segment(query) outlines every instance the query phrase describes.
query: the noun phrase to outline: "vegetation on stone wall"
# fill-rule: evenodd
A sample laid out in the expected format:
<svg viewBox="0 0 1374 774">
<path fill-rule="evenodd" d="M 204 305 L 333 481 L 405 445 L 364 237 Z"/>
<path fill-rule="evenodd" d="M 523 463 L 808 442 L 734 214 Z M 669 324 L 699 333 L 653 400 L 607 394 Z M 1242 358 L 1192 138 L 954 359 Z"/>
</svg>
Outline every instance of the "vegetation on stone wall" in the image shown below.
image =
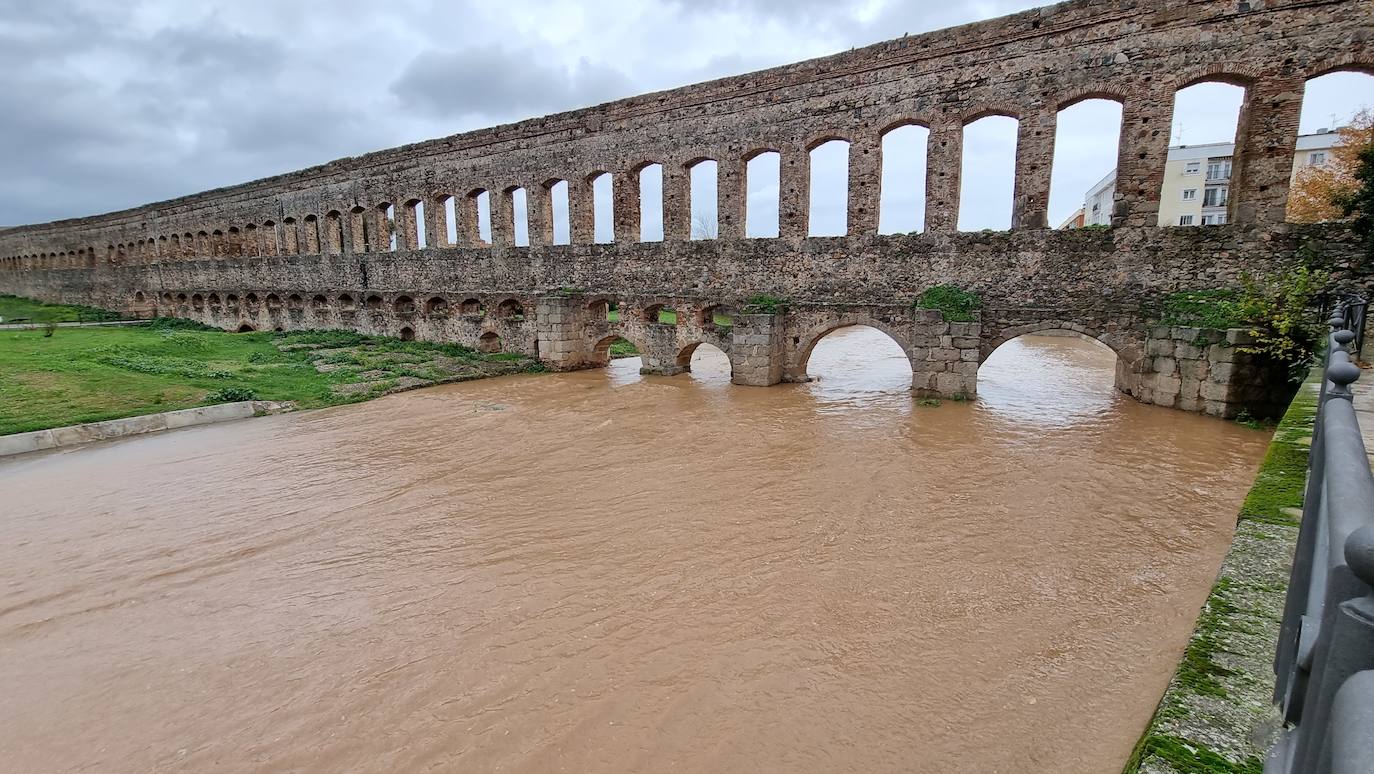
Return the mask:
<svg viewBox="0 0 1374 774">
<path fill-rule="evenodd" d="M 0 435 L 247 399 L 295 401 L 302 409 L 358 401 L 400 389 L 540 368 L 537 362 L 519 355 L 479 353 L 458 345 L 408 341 L 336 331 L 231 334 L 184 320 L 159 320 L 145 326 L 59 329 L 49 338 L 40 330 L 0 330 Z"/>
<path fill-rule="evenodd" d="M 922 293 L 913 304 L 914 308 L 940 311 L 948 322 L 974 322 L 974 311 L 982 306 L 981 296 L 953 285 L 943 284 L 931 287 Z"/>
<path fill-rule="evenodd" d="M 747 299 L 742 309 L 747 314 L 776 314 L 784 310 L 787 303 L 785 299 L 766 294 L 757 294 Z"/>
<path fill-rule="evenodd" d="M 1322 339 L 1325 328 L 1314 307 L 1315 296 L 1329 283 L 1329 273 L 1303 265 L 1296 265 L 1284 271 L 1261 277 L 1242 275 L 1240 290 L 1222 289 L 1185 291 L 1169 295 L 1163 301 L 1160 317 L 1162 324 L 1188 327 L 1218 329 L 1245 328 L 1250 334 L 1252 341 L 1237 347 L 1240 352 L 1260 356 L 1289 368 L 1297 381 L 1305 374 Z"/>
</svg>

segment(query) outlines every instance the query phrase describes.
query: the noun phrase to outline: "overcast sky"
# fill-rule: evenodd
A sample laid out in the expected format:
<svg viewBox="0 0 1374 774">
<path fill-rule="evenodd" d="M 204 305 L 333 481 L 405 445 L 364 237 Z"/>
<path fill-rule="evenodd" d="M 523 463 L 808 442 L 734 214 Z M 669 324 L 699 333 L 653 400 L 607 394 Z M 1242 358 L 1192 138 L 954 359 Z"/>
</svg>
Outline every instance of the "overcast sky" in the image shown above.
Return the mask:
<svg viewBox="0 0 1374 774">
<path fill-rule="evenodd" d="M 290 2 L 267 0 L 0 0 L 0 170 L 0 224 L 19 224 L 104 212 L 262 177 L 365 152 L 817 56 L 900 36 L 1035 7 L 1034 0 L 951 0 L 939 4 L 904 0 L 609 0 L 580 4 L 549 0 L 509 3 L 421 0 Z M 1112 169 L 1119 107 L 1092 103 L 1063 119 L 1051 218 L 1055 225 L 1081 204 L 1081 193 Z M 966 228 L 1005 227 L 1010 213 L 1009 163 L 1014 153 L 1014 123 L 998 119 L 970 128 L 962 225 Z M 914 130 L 890 142 L 883 230 L 919 229 L 924 133 Z M 1304 131 L 1340 122 L 1361 104 L 1374 104 L 1374 77 L 1340 76 L 1304 113 Z M 1174 128 L 1188 144 L 1231 139 L 1236 114 L 1225 95 L 1205 94 L 1195 99 L 1196 114 Z M 761 159 L 750 186 L 750 232 L 765 233 L 771 199 L 769 159 Z M 821 233 L 843 231 L 842 189 L 838 195 L 818 195 L 813 219 Z M 824 192 L 843 185 L 843 152 L 822 151 L 815 180 Z"/>
</svg>

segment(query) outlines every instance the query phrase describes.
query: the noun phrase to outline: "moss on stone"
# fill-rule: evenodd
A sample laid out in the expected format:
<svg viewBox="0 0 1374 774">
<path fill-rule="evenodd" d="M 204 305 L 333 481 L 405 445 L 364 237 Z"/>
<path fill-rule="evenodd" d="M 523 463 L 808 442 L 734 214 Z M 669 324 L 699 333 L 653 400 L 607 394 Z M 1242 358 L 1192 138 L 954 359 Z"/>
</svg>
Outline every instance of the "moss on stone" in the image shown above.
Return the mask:
<svg viewBox="0 0 1374 774">
<path fill-rule="evenodd" d="M 1316 411 L 1317 395 L 1312 390 L 1300 390 L 1279 425 L 1252 487 L 1241 508 L 1240 518 L 1274 524 L 1295 525 L 1299 522 L 1286 509 L 1300 508 L 1302 504 L 1310 447 L 1307 441 L 1311 434 Z"/>
<path fill-rule="evenodd" d="M 1164 761 L 1180 774 L 1263 774 L 1263 763 L 1257 756 L 1251 756 L 1239 763 L 1234 763 L 1204 746 L 1176 736 L 1148 736 L 1143 739 L 1132 759 L 1133 766 L 1128 766 L 1128 771 L 1138 770 L 1141 761 L 1153 757 Z"/>
</svg>

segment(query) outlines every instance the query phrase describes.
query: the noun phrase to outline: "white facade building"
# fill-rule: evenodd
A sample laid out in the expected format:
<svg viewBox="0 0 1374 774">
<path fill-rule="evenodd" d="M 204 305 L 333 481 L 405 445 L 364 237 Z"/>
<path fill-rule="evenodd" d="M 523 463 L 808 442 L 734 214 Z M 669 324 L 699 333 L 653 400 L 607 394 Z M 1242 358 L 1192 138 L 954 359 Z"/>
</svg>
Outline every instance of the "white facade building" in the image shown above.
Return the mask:
<svg viewBox="0 0 1374 774">
<path fill-rule="evenodd" d="M 1227 220 L 1234 148 L 1234 143 L 1214 143 L 1204 145 L 1171 147 L 1168 152 L 1161 195 L 1158 225 L 1163 226 L 1188 226 L 1224 224 Z M 1293 177 L 1304 167 L 1325 165 L 1331 158 L 1331 150 L 1339 144 L 1340 136 L 1336 132 L 1323 130 L 1316 133 L 1300 136 L 1295 147 Z M 1115 169 L 1085 193 L 1083 225 L 1110 225 L 1115 190 L 1116 174 Z"/>
</svg>

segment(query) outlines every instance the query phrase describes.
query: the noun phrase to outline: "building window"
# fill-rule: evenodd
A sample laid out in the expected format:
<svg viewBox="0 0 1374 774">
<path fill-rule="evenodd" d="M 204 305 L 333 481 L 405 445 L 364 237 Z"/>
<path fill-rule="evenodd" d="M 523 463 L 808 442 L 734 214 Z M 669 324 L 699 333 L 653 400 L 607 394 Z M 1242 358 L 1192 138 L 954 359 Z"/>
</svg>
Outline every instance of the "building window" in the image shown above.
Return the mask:
<svg viewBox="0 0 1374 774">
<path fill-rule="evenodd" d="M 1184 174 L 1187 175 L 1196 175 L 1200 173 L 1201 169 L 1201 161 L 1188 161 L 1186 164 Z"/>
<path fill-rule="evenodd" d="M 1203 207 L 1222 207 L 1227 205 L 1229 190 L 1227 186 L 1208 187 L 1204 194 Z"/>
<path fill-rule="evenodd" d="M 1197 189 L 1184 189 L 1182 192 L 1182 201 L 1192 201 L 1197 199 Z"/>
<path fill-rule="evenodd" d="M 1325 166 L 1327 158 L 1327 153 L 1323 151 L 1309 153 L 1308 166 Z"/>
<path fill-rule="evenodd" d="M 1209 160 L 1207 171 L 1207 180 L 1211 181 L 1216 180 L 1226 180 L 1231 177 L 1232 167 L 1232 158 Z"/>
<path fill-rule="evenodd" d="M 1179 226 L 1189 226 L 1193 225 L 1194 221 L 1194 216 L 1190 214 L 1188 215 L 1181 215 L 1179 218 Z"/>
<path fill-rule="evenodd" d="M 1201 225 L 1211 225 L 1215 222 L 1214 219 L 1215 216 L 1209 215 L 1203 215 L 1201 219 Z"/>
</svg>

